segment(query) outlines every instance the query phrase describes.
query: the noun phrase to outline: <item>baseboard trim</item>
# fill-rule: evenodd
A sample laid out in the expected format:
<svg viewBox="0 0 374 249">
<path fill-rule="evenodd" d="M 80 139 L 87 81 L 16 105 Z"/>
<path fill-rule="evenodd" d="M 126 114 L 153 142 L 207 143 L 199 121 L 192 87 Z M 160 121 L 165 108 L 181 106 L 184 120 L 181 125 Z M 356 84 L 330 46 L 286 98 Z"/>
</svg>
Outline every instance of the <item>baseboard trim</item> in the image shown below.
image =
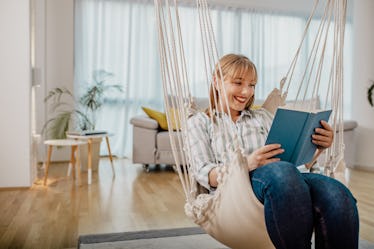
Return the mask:
<svg viewBox="0 0 374 249">
<path fill-rule="evenodd" d="M 0 187 L 0 191 L 14 191 L 23 190 L 27 190 L 31 188 L 29 187 L 26 186 L 22 187 Z"/>
<path fill-rule="evenodd" d="M 349 167 L 350 168 L 360 170 L 374 172 L 374 167 L 370 166 L 356 165 Z"/>
</svg>

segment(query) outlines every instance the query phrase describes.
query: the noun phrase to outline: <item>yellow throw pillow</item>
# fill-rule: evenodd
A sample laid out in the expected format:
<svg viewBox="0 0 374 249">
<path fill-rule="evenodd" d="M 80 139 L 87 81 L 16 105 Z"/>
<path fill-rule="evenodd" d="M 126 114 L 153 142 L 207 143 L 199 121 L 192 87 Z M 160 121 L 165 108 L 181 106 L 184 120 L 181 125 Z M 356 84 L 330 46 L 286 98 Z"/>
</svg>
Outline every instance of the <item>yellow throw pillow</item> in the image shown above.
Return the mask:
<svg viewBox="0 0 374 249">
<path fill-rule="evenodd" d="M 161 128 L 161 129 L 166 130 L 168 130 L 168 126 L 166 116 L 166 114 L 152 109 L 146 107 L 142 107 L 143 111 L 151 118 L 156 120 Z"/>
</svg>

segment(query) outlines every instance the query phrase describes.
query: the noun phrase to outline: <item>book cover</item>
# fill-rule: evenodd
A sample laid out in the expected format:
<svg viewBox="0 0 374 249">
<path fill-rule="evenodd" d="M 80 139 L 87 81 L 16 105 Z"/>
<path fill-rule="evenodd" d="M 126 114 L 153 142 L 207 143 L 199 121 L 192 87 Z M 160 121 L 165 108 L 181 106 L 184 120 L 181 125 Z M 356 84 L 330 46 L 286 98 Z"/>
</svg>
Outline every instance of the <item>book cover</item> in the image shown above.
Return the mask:
<svg viewBox="0 0 374 249">
<path fill-rule="evenodd" d="M 96 135 L 107 134 L 107 131 L 101 130 L 85 130 L 83 131 L 69 131 L 66 133 L 67 135 L 82 136 Z"/>
<path fill-rule="evenodd" d="M 271 127 L 265 144 L 271 144 L 276 143 L 281 144 L 281 146 L 285 151 L 276 157 L 280 158 L 281 160 L 290 162 L 297 166 L 307 163 L 311 161 L 318 146 L 312 143 L 312 135 L 317 127 L 322 127 L 319 121 L 323 120 L 328 121 L 332 110 L 320 111 L 314 111 L 310 112 L 306 111 L 278 108 L 277 110 Z"/>
</svg>

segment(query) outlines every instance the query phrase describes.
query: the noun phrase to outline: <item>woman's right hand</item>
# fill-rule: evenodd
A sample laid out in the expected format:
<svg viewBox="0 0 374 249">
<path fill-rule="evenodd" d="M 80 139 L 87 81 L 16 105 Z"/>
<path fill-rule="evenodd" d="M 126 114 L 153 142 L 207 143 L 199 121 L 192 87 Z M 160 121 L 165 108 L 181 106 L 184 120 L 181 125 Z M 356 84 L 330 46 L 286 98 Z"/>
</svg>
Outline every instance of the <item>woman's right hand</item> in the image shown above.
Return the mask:
<svg viewBox="0 0 374 249">
<path fill-rule="evenodd" d="M 247 166 L 249 171 L 255 170 L 257 168 L 270 163 L 279 161 L 281 159 L 277 158 L 274 158 L 274 156 L 278 155 L 284 152 L 284 149 L 282 149 L 280 144 L 270 144 L 262 147 L 254 151 L 248 156 L 247 157 Z"/>
</svg>

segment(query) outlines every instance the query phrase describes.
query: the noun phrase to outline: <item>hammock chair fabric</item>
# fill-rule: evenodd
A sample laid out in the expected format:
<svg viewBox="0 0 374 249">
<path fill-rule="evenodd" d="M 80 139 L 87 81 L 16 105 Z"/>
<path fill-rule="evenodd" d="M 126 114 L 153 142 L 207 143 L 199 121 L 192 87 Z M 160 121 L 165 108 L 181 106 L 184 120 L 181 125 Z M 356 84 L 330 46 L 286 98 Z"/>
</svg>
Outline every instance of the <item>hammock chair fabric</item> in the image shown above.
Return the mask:
<svg viewBox="0 0 374 249">
<path fill-rule="evenodd" d="M 274 248 L 266 231 L 264 216 L 264 207 L 257 199 L 253 192 L 248 176 L 248 170 L 246 164 L 246 159 L 242 156 L 240 151 L 231 152 L 229 157 L 230 163 L 230 170 L 228 170 L 221 182 L 219 187 L 214 195 L 204 194 L 200 194 L 195 202 L 186 205 L 186 214 L 194 220 L 199 225 L 213 237 L 217 240 L 231 248 L 248 248 L 249 244 L 251 248 Z"/>
<path fill-rule="evenodd" d="M 231 248 L 274 248 L 266 230 L 263 205 L 259 202 L 254 194 L 249 180 L 246 160 L 241 151 L 237 135 L 228 141 L 231 127 L 216 117 L 217 128 L 231 146 L 227 146 L 222 156 L 223 160 L 218 172 L 218 180 L 219 184 L 214 194 L 210 194 L 198 184 L 194 176 L 195 171 L 188 137 L 189 129 L 187 122 L 188 117 L 197 112 L 193 98 L 190 93 L 187 70 L 180 24 L 177 1 L 161 0 L 154 0 L 159 40 L 160 61 L 166 114 L 169 127 L 179 127 L 170 138 L 177 171 L 186 197 L 185 214 L 209 234 L 216 239 Z M 316 2 L 308 21 L 298 49 L 286 75 L 281 81 L 279 89 L 274 89 L 269 95 L 262 106 L 273 114 L 278 106 L 285 104 L 285 99 L 292 82 L 298 81 L 299 85 L 296 100 L 303 94 L 302 101 L 305 101 L 307 96 L 316 98 L 320 96 L 319 88 L 322 69 L 329 65 L 330 74 L 325 103 L 329 102 L 333 111 L 330 119 L 333 129 L 337 131 L 333 146 L 327 150 L 325 157 L 325 174 L 332 175 L 338 164 L 342 161 L 344 148 L 342 126 L 343 122 L 342 111 L 343 59 L 344 31 L 346 7 L 346 0 L 327 0 L 315 40 L 309 55 L 305 72 L 300 79 L 294 79 L 294 73 L 305 37 L 319 1 Z M 205 63 L 206 82 L 209 87 L 214 69 L 216 65 L 220 68 L 218 57 L 208 5 L 205 0 L 197 0 L 197 9 L 199 18 Z M 333 59 L 328 64 L 324 59 L 330 29 L 333 29 Z M 310 103 L 309 109 L 313 109 Z M 333 27 L 329 26 L 334 23 Z"/>
</svg>

